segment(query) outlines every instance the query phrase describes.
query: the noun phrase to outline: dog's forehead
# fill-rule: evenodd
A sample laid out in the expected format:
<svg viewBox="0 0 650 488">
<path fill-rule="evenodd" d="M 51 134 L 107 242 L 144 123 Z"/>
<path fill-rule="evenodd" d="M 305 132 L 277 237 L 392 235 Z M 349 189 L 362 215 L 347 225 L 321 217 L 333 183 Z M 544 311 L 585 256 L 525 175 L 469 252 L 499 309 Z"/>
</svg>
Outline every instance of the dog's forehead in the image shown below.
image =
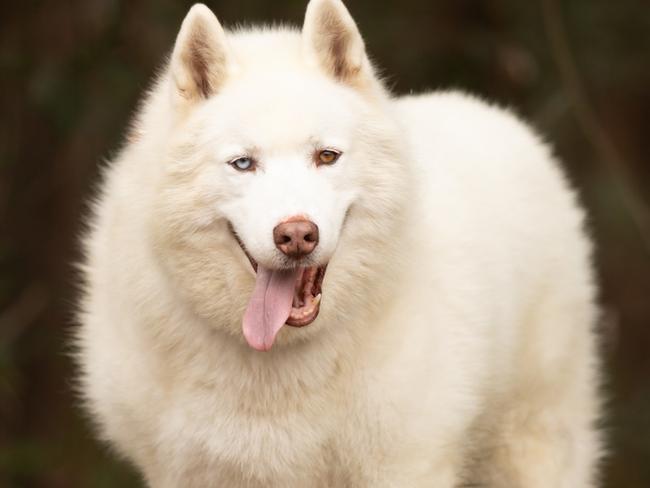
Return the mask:
<svg viewBox="0 0 650 488">
<path fill-rule="evenodd" d="M 254 141 L 259 144 L 297 141 L 325 137 L 339 138 L 351 133 L 361 110 L 360 103 L 350 90 L 314 76 L 304 76 L 288 73 L 270 73 L 238 80 L 227 86 L 206 108 L 204 115 L 209 130 L 236 133 Z"/>
</svg>

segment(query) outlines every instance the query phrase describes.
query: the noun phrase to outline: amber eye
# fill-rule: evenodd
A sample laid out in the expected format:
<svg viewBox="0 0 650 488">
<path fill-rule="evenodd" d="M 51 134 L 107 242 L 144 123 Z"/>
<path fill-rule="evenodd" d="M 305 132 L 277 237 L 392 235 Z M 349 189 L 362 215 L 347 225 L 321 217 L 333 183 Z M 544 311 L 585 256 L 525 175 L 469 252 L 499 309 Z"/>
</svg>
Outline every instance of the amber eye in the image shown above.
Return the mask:
<svg viewBox="0 0 650 488">
<path fill-rule="evenodd" d="M 317 164 L 322 164 L 329 165 L 335 163 L 338 159 L 340 157 L 341 153 L 337 151 L 329 149 L 324 149 L 326 150 L 321 150 L 318 154 L 317 160 Z"/>
</svg>

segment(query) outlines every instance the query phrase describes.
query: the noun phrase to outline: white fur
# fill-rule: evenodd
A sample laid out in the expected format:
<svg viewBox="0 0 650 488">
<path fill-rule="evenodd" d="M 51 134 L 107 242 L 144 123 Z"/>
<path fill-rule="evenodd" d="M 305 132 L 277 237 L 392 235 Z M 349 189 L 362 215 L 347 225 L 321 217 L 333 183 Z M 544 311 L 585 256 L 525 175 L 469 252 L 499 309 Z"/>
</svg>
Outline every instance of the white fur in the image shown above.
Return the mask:
<svg viewBox="0 0 650 488">
<path fill-rule="evenodd" d="M 304 34 L 284 29 L 223 32 L 207 7 L 195 6 L 184 23 L 171 63 L 142 107 L 131 141 L 107 170 L 85 242 L 85 288 L 79 337 L 83 395 L 103 437 L 140 469 L 151 487 L 452 487 L 467 483 L 489 487 L 578 488 L 594 486 L 600 439 L 594 425 L 599 410 L 594 332 L 596 313 L 589 244 L 583 233 L 583 212 L 544 143 L 512 114 L 456 92 L 392 98 L 375 78 L 352 18 L 338 0 L 311 0 Z M 263 354 L 246 346 L 240 322 L 254 283 L 253 271 L 226 224 L 230 221 L 254 258 L 270 267 L 283 265 L 272 241 L 272 229 L 282 218 L 304 213 L 319 225 L 321 240 L 313 262 L 328 264 L 320 316 L 306 328 L 283 328 L 272 350 Z M 181 54 L 195 30 L 210 42 L 209 96 L 202 97 Z M 334 146 L 344 153 L 336 165 L 315 167 L 309 155 L 321 146 Z M 261 164 L 256 172 L 240 173 L 226 162 L 251 151 Z M 322 52 L 331 35 L 350 40 L 341 51 Z"/>
</svg>

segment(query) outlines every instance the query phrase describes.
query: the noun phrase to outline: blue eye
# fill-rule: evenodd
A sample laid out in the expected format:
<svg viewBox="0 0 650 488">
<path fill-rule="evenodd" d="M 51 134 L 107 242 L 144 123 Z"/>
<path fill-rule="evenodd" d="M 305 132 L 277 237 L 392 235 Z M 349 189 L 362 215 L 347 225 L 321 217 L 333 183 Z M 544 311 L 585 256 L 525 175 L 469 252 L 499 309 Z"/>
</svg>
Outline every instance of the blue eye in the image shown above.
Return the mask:
<svg viewBox="0 0 650 488">
<path fill-rule="evenodd" d="M 249 171 L 255 168 L 255 164 L 252 158 L 246 157 L 240 157 L 233 160 L 229 163 L 235 168 L 240 171 Z"/>
</svg>

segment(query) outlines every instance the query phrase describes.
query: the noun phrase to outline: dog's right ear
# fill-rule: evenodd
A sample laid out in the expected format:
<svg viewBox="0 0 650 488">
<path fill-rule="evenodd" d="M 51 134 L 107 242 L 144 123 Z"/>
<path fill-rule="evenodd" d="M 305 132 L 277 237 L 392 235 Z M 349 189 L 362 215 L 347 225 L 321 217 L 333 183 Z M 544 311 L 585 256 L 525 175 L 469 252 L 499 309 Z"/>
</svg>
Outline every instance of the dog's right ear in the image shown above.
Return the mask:
<svg viewBox="0 0 650 488">
<path fill-rule="evenodd" d="M 189 11 L 182 23 L 171 57 L 170 70 L 172 81 L 172 98 L 176 104 L 187 106 L 203 99 L 207 99 L 217 91 L 227 74 L 228 58 L 225 35 L 224 31 L 216 17 L 209 8 L 202 4 L 195 4 Z"/>
</svg>

